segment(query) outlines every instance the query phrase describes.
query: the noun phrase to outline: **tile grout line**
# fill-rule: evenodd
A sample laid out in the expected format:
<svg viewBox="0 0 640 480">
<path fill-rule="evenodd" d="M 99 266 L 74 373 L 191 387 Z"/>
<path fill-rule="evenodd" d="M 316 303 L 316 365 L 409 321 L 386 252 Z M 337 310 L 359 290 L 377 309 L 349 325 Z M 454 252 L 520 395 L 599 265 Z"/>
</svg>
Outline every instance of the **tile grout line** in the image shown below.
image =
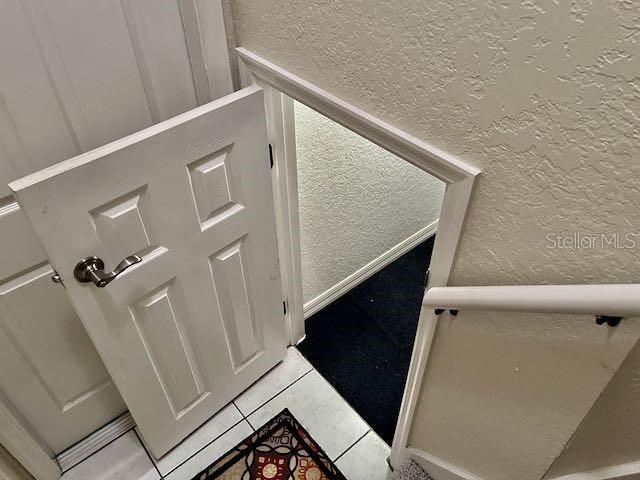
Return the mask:
<svg viewBox="0 0 640 480">
<path fill-rule="evenodd" d="M 310 369 L 279 391 L 253 410 L 246 416 L 238 406 L 235 401 L 240 395 L 230 402 L 241 415 L 242 419 L 226 430 L 189 457 L 169 471 L 163 476 L 159 471 L 154 461 L 154 465 L 160 474 L 161 478 L 165 478 L 165 476 L 170 474 L 183 465 L 192 458 L 239 424 L 244 420 L 249 425 L 253 432 L 257 431 L 247 417 L 254 413 L 275 398 L 281 394 L 290 387 L 315 370 L 312 366 Z M 356 443 L 361 439 L 359 438 Z M 352 447 L 350 446 L 347 450 Z"/>
<path fill-rule="evenodd" d="M 339 455 L 333 460 L 331 460 L 335 463 L 336 462 L 348 452 L 358 443 L 367 435 L 372 431 L 372 430 L 370 426 L 369 429 L 360 437 L 352 444 L 348 447 Z"/>
<path fill-rule="evenodd" d="M 323 375 L 319 373 L 300 351 L 296 348 L 298 352 L 307 362 L 312 368 L 306 372 L 270 398 L 250 412 L 247 416 L 251 415 L 292 386 L 310 373 L 316 371 L 320 377 L 348 407 L 350 411 L 358 417 L 366 426 L 367 430 L 350 445 L 332 461 L 335 462 L 345 454 L 368 434 L 373 431 L 372 427 L 368 424 L 349 402 L 347 402 L 344 398 L 335 388 Z M 252 428 L 253 427 L 242 411 L 235 405 Z"/>
<path fill-rule="evenodd" d="M 237 422 L 205 445 L 186 459 L 167 472 L 166 475 L 170 474 L 190 460 L 199 453 L 232 429 L 240 424 L 244 419 L 254 433 L 256 430 L 247 417 L 255 412 L 302 378 L 314 370 L 312 366 L 309 363 L 310 369 L 260 405 L 252 411 L 246 416 L 238 406 L 236 403 L 237 398 L 241 396 L 243 392 L 230 402 L 242 417 L 242 419 Z M 165 478 L 159 470 L 155 462 L 152 461 L 154 465 L 160 474 L 162 478 Z"/>
<path fill-rule="evenodd" d="M 308 366 L 309 365 L 310 369 L 305 372 L 297 378 L 262 403 L 245 415 L 243 411 L 240 409 L 236 403 L 236 401 L 242 394 L 238 395 L 238 397 L 231 402 L 235 407 L 254 432 L 257 431 L 248 418 L 249 417 L 272 400 L 278 396 L 290 387 L 299 381 L 314 370 L 313 366 L 307 361 Z M 298 354 L 304 359 L 304 358 L 298 350 Z"/>
<path fill-rule="evenodd" d="M 253 432 L 257 431 L 256 430 L 248 419 L 236 404 L 234 399 L 232 402 L 234 406 L 238 411 L 242 417 L 244 421 L 248 422 L 247 423 L 250 427 Z"/>
<path fill-rule="evenodd" d="M 362 416 L 343 396 L 335 387 L 335 386 L 324 377 L 318 370 L 314 368 L 320 377 L 339 398 L 346 404 L 350 411 L 354 414 L 366 425 L 369 430 L 373 430 L 369 423 L 365 420 Z"/>
<path fill-rule="evenodd" d="M 296 383 L 309 374 L 315 370 L 313 367 L 312 368 L 293 381 L 285 387 L 269 398 L 257 407 L 247 414 L 248 417 L 263 407 L 272 400 L 274 399 Z M 241 410 L 240 413 L 244 416 L 243 412 Z M 236 407 L 240 410 L 237 406 Z"/>
<path fill-rule="evenodd" d="M 144 443 L 141 438 L 136 429 L 137 428 L 133 428 L 133 431 L 136 437 L 144 450 L 152 465 L 158 474 L 159 475 L 159 479 L 163 479 L 164 478 L 158 467 L 155 462 L 154 459 Z"/>
<path fill-rule="evenodd" d="M 235 401 L 240 395 L 230 402 L 240 414 L 242 419 L 235 423 L 173 468 L 163 475 L 160 471 L 156 462 L 137 432 L 135 424 L 129 429 L 103 446 L 81 461 L 61 473 L 65 474 L 88 460 L 94 455 L 113 443 L 126 434 L 133 430 L 134 433 L 161 479 L 173 472 L 221 437 L 245 420 L 252 430 L 255 432 L 256 430 L 248 419 L 248 417 L 257 411 L 290 387 L 315 370 L 315 368 L 309 363 L 310 369 L 301 375 L 250 412 L 246 417 L 241 409 L 236 405 Z M 207 420 L 207 422 L 216 416 L 215 414 Z M 298 351 L 298 352 L 306 361 L 306 358 Z M 347 452 L 345 451 L 340 456 Z M 352 444 L 347 450 L 351 448 Z"/>
<path fill-rule="evenodd" d="M 240 424 L 243 420 L 242 419 L 235 423 L 199 449 L 187 458 L 171 469 L 161 478 L 163 478 L 172 473 L 206 448 L 226 434 L 231 430 Z"/>
<path fill-rule="evenodd" d="M 217 440 L 222 436 L 243 421 L 241 419 L 233 424 L 206 444 L 191 455 L 186 459 L 170 470 L 166 475 L 172 472 L 180 466 L 181 466 L 204 449 Z M 236 409 L 242 416 L 242 414 L 232 401 L 228 403 L 216 413 L 210 417 L 195 430 L 179 443 L 170 450 L 167 454 L 173 450 L 176 449 L 194 433 L 201 428 L 210 421 L 214 419 L 219 413 L 230 405 L 233 405 Z M 157 467 L 156 460 L 152 458 L 153 463 Z"/>
<path fill-rule="evenodd" d="M 362 421 L 367 428 L 367 431 L 352 444 L 344 451 L 333 461 L 335 462 L 346 453 L 369 433 L 372 432 L 378 436 L 377 434 L 369 424 L 341 394 L 337 390 L 314 366 L 314 369 L 318 374 L 322 381 L 324 381 L 329 387 L 347 406 L 350 411 Z M 386 442 L 382 442 L 386 445 Z"/>
</svg>

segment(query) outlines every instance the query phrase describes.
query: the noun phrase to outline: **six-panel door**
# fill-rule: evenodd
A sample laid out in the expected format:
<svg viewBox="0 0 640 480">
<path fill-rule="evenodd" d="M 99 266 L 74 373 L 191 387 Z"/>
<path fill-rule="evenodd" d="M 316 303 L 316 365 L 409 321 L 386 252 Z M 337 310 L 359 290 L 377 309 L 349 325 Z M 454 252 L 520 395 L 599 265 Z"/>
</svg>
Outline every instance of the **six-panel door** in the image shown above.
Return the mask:
<svg viewBox="0 0 640 480">
<path fill-rule="evenodd" d="M 286 345 L 262 94 L 258 87 L 251 87 L 10 184 L 37 231 L 82 320 L 154 455 L 162 455 L 284 357 Z M 80 259 L 94 254 L 102 258 L 110 271 L 124 257 L 136 253 L 144 259 L 103 288 L 75 281 L 73 268 Z"/>
</svg>

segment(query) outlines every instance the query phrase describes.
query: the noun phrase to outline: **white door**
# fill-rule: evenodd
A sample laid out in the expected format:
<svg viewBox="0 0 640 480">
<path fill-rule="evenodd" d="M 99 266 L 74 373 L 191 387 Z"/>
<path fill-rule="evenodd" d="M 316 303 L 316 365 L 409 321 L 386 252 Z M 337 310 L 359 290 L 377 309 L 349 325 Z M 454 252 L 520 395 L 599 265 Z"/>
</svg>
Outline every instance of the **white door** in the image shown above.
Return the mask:
<svg viewBox="0 0 640 480">
<path fill-rule="evenodd" d="M 62 277 L 69 295 L 83 323 L 155 456 L 161 456 L 285 356 L 286 343 L 262 93 L 260 87 L 250 87 L 14 182 L 10 185 L 39 235 L 53 265 Z M 128 268 L 104 288 L 74 279 L 74 267 L 84 257 L 97 256 L 104 260 L 106 272 L 114 269 L 119 262 L 135 253 L 143 260 Z"/>
<path fill-rule="evenodd" d="M 233 92 L 221 0 L 108 0 L 79 2 L 74 0 L 0 1 L 0 189 L 0 395 L 9 408 L 17 410 L 40 439 L 57 454 L 125 411 L 126 406 L 68 299 L 64 288 L 51 282 L 53 272 L 40 241 L 6 184 L 10 182 Z"/>
</svg>

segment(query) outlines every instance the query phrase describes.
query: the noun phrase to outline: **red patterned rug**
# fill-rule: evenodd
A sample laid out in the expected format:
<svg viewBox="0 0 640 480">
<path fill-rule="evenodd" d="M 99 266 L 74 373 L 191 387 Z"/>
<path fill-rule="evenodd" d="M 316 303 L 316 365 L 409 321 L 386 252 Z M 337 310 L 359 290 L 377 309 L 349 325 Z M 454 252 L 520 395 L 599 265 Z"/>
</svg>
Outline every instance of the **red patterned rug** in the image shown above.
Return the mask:
<svg viewBox="0 0 640 480">
<path fill-rule="evenodd" d="M 286 408 L 257 431 L 193 478 L 192 480 L 222 479 L 227 480 L 347 480 L 328 458 L 324 452 Z"/>
</svg>

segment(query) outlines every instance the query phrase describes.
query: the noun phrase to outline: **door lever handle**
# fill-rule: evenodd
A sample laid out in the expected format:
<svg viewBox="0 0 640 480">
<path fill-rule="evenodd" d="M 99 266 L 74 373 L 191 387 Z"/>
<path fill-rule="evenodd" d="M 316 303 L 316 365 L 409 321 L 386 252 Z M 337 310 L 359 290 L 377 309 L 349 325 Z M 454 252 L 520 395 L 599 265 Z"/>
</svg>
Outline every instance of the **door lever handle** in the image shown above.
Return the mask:
<svg viewBox="0 0 640 480">
<path fill-rule="evenodd" d="M 110 272 L 104 272 L 104 263 L 102 259 L 95 256 L 91 256 L 83 259 L 74 267 L 74 277 L 80 282 L 85 283 L 92 282 L 98 287 L 104 287 L 124 271 L 131 266 L 142 261 L 142 259 L 139 255 L 135 254 L 125 258 Z"/>
</svg>

